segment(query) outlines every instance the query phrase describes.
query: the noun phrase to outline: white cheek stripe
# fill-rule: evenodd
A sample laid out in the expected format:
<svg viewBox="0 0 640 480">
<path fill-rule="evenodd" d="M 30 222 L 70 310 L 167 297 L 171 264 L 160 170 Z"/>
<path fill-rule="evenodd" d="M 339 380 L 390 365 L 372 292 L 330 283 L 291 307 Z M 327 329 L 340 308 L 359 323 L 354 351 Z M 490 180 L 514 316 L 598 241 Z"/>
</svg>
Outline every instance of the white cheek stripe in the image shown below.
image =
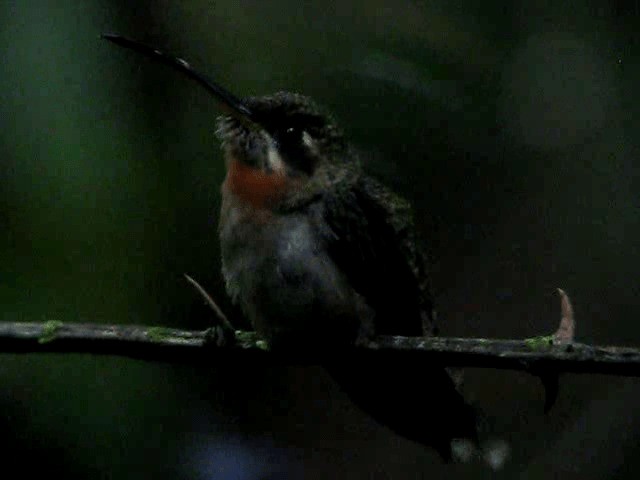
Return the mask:
<svg viewBox="0 0 640 480">
<path fill-rule="evenodd" d="M 302 136 L 303 143 L 309 148 L 312 148 L 314 145 L 313 139 L 309 133 L 305 131 L 303 131 Z"/>
<path fill-rule="evenodd" d="M 285 163 L 280 154 L 276 146 L 274 141 L 268 134 L 264 133 L 264 136 L 268 144 L 267 160 L 270 168 L 273 172 L 280 174 L 286 174 L 286 168 Z"/>
<path fill-rule="evenodd" d="M 317 154 L 317 147 L 316 143 L 314 139 L 307 131 L 303 131 L 302 138 L 303 142 L 310 152 Z"/>
<path fill-rule="evenodd" d="M 284 161 L 276 148 L 271 143 L 268 148 L 268 162 L 269 166 L 273 172 L 280 174 L 285 174 L 285 165 Z"/>
</svg>

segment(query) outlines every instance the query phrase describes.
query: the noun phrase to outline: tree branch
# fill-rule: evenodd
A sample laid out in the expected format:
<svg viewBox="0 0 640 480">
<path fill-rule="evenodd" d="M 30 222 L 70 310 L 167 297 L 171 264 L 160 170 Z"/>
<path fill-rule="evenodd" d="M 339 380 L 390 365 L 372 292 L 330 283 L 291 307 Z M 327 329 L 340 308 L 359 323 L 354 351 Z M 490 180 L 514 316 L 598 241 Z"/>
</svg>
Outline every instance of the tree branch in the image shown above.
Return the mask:
<svg viewBox="0 0 640 480">
<path fill-rule="evenodd" d="M 424 361 L 438 363 L 444 366 L 479 367 L 528 371 L 545 380 L 554 377 L 557 384 L 557 374 L 564 372 L 640 376 L 640 349 L 614 347 L 598 347 L 574 342 L 575 320 L 570 298 L 559 288 L 561 317 L 559 329 L 552 335 L 519 340 L 471 338 L 381 336 L 367 342 L 362 342 L 349 351 L 337 352 L 328 348 L 324 358 L 308 356 L 302 347 L 297 353 L 271 354 L 272 358 L 295 362 L 331 361 L 346 355 L 413 355 Z M 0 353 L 79 353 L 124 356 L 148 360 L 167 360 L 172 362 L 203 361 L 215 355 L 241 354 L 245 358 L 251 354 L 268 357 L 264 342 L 253 332 L 235 331 L 226 342 L 220 342 L 225 336 L 216 327 L 203 331 L 189 331 L 153 326 L 82 324 L 49 321 L 41 323 L 0 323 Z M 193 278 L 184 275 L 213 311 L 224 329 L 233 333 L 232 326 L 210 296 Z M 304 345 L 305 339 L 301 338 L 299 344 Z"/>
<path fill-rule="evenodd" d="M 640 350 L 620 347 L 599 347 L 576 343 L 557 344 L 553 336 L 539 337 L 523 340 L 505 340 L 474 338 L 435 338 L 382 336 L 369 343 L 355 347 L 348 355 L 376 354 L 413 355 L 427 362 L 437 362 L 447 366 L 461 366 L 521 370 L 532 372 L 548 370 L 556 372 L 595 373 L 614 375 L 640 376 Z M 254 332 L 236 332 L 236 342 L 221 347 L 208 340 L 207 331 L 188 331 L 158 327 L 84 324 L 51 321 L 42 323 L 0 323 L 0 353 L 80 353 L 121 356 L 151 360 L 166 360 L 174 362 L 204 360 L 214 355 L 255 354 L 267 358 L 269 354 Z M 288 358 L 294 362 L 309 362 L 315 359 Z"/>
</svg>

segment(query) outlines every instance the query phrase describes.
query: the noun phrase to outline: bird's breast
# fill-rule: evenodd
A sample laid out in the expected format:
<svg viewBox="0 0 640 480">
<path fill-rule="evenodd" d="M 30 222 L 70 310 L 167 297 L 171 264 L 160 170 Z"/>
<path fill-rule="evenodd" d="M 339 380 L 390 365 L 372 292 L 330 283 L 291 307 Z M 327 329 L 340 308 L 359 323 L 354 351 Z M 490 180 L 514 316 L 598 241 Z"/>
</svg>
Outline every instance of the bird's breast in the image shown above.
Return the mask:
<svg viewBox="0 0 640 480">
<path fill-rule="evenodd" d="M 241 308 L 259 334 L 269 341 L 279 343 L 295 342 L 303 336 L 307 338 L 310 333 L 318 339 L 329 333 L 337 339 L 355 339 L 359 317 L 363 308 L 363 300 L 353 289 L 327 253 L 324 243 L 318 234 L 311 218 L 303 212 L 282 214 L 274 213 L 267 219 L 257 221 L 246 213 L 247 207 L 238 203 L 230 203 L 224 199 L 220 226 L 220 234 L 223 272 L 228 293 Z"/>
</svg>

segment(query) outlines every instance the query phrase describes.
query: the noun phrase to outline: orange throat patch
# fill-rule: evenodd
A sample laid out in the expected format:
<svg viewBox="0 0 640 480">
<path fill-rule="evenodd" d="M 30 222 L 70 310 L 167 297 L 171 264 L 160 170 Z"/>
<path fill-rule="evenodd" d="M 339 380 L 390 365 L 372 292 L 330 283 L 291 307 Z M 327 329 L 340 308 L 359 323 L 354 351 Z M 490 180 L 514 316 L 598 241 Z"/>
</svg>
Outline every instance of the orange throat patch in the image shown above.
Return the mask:
<svg viewBox="0 0 640 480">
<path fill-rule="evenodd" d="M 278 173 L 269 173 L 257 168 L 250 167 L 241 161 L 232 158 L 227 167 L 227 175 L 223 185 L 223 191 L 225 190 L 252 207 L 258 209 L 270 209 L 280 200 L 285 196 L 290 185 L 289 180 L 286 174 Z"/>
</svg>

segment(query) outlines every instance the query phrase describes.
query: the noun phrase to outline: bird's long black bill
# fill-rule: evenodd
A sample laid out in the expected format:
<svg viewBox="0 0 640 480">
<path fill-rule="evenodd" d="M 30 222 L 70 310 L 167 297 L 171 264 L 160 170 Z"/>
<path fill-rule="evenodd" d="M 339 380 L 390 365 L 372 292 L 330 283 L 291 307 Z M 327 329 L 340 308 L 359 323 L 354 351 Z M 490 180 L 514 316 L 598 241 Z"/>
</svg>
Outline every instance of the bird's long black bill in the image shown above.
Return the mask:
<svg viewBox="0 0 640 480">
<path fill-rule="evenodd" d="M 150 46 L 120 35 L 105 33 L 101 37 L 123 47 L 128 48 L 145 55 L 167 65 L 184 74 L 195 81 L 202 86 L 216 98 L 225 112 L 233 116 L 247 126 L 256 124 L 253 112 L 245 105 L 243 101 L 204 75 L 194 70 L 189 63 L 179 57 L 175 57 Z"/>
</svg>

